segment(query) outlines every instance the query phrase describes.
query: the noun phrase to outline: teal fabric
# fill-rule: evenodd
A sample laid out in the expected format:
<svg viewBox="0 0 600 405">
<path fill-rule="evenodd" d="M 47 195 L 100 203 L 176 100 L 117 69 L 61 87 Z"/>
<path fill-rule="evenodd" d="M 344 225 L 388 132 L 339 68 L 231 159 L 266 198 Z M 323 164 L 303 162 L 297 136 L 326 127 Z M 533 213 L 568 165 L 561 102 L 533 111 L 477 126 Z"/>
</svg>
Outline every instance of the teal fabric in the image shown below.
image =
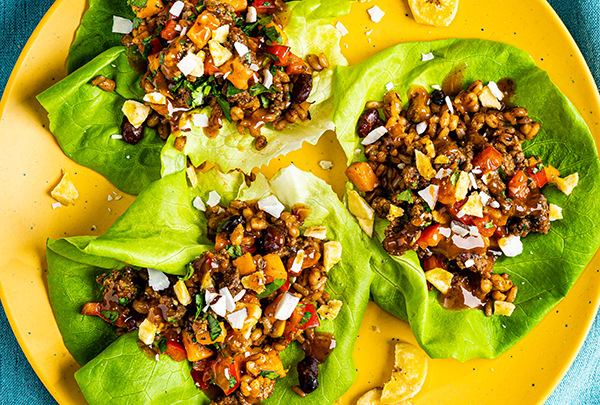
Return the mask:
<svg viewBox="0 0 600 405">
<path fill-rule="evenodd" d="M 0 305 L 0 393 L 0 403 L 6 405 L 57 404 L 33 371 L 18 344 L 7 320 L 3 307 Z M 590 333 L 574 363 L 560 384 L 545 405 L 559 405 L 600 404 L 600 314 L 596 319 Z M 4 89 L 9 76 L 22 48 L 40 20 L 54 1 L 48 0 L 0 0 L 0 34 L 1 42 L 11 46 L 0 47 L 0 89 Z M 548 0 L 559 15 L 573 36 L 583 54 L 598 85 L 600 86 L 600 0 Z"/>
</svg>

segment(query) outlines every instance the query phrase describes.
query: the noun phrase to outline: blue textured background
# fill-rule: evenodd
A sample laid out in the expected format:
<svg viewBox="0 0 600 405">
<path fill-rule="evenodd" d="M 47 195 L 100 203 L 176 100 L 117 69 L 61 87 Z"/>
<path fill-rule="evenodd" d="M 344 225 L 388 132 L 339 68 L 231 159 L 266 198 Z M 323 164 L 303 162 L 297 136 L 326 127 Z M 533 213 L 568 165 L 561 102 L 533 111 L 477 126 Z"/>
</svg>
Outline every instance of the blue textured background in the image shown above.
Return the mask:
<svg viewBox="0 0 600 405">
<path fill-rule="evenodd" d="M 56 404 L 33 370 L 22 352 L 6 318 L 4 310 L 0 303 L 0 403 L 4 405 Z M 600 316 L 597 316 L 593 326 L 581 351 L 567 374 L 545 405 L 600 404 Z M 24 45 L 40 20 L 53 2 L 52 0 L 0 0 L 0 33 L 1 43 L 11 45 L 0 47 L 0 89 L 4 89 L 13 67 Z M 597 84 L 600 85 L 600 0 L 548 0 L 552 5 L 571 33 L 586 59 Z M 512 402 L 519 404 L 518 400 Z"/>
</svg>

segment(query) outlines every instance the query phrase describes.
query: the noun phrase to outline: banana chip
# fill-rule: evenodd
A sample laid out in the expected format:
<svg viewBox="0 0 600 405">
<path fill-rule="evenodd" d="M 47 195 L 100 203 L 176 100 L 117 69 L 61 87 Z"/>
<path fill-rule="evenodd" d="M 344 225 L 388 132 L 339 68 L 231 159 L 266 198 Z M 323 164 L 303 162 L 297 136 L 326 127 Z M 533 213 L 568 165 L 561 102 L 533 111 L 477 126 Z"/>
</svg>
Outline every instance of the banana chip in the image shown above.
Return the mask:
<svg viewBox="0 0 600 405">
<path fill-rule="evenodd" d="M 409 399 L 415 396 L 421 389 L 426 377 L 428 362 L 427 357 L 421 349 L 409 343 L 397 343 L 395 347 L 395 363 L 390 380 L 384 385 L 383 389 L 378 387 L 368 391 L 358 399 L 357 405 L 413 405 Z"/>
<path fill-rule="evenodd" d="M 62 169 L 63 175 L 58 185 L 51 191 L 51 195 L 54 199 L 58 201 L 64 205 L 68 205 L 73 204 L 78 197 L 78 192 L 75 187 L 69 176 L 68 172 L 64 169 Z"/>
<path fill-rule="evenodd" d="M 440 27 L 447 26 L 451 23 L 457 13 L 459 0 L 409 0 L 409 5 L 417 23 L 422 24 L 426 24 Z"/>
<path fill-rule="evenodd" d="M 428 362 L 425 354 L 420 348 L 408 343 L 398 343 L 395 347 L 395 368 L 389 381 L 384 385 L 381 396 L 381 404 L 396 404 L 411 398 L 419 392 L 426 378 Z"/>
<path fill-rule="evenodd" d="M 375 388 L 365 393 L 362 397 L 360 397 L 357 402 L 357 405 L 380 405 L 381 401 L 382 389 L 380 388 Z M 404 401 L 393 404 L 396 405 L 413 405 L 412 401 Z"/>
</svg>

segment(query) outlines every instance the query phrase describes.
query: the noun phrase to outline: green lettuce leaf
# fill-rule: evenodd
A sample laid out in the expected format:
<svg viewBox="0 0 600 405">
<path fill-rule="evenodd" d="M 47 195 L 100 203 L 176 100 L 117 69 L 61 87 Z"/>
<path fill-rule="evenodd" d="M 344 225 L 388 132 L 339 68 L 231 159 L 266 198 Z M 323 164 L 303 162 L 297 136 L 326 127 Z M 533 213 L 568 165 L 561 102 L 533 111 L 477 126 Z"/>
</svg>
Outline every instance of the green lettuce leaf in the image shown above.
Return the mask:
<svg viewBox="0 0 600 405">
<path fill-rule="evenodd" d="M 111 135 L 122 134 L 121 125 L 123 119 L 122 104 L 129 99 L 142 100 L 144 93 L 139 84 L 140 77 L 130 66 L 124 47 L 115 47 L 104 52 L 79 70 L 43 92 L 37 97 L 40 103 L 49 112 L 50 130 L 67 156 L 79 163 L 96 171 L 108 179 L 120 190 L 132 194 L 137 194 L 151 182 L 160 178 L 160 152 L 164 145 L 155 129 L 145 127 L 143 139 L 136 145 L 131 145 L 120 139 L 112 139 Z M 90 81 L 101 74 L 117 82 L 114 92 L 106 92 L 95 86 L 91 86 Z"/>
<path fill-rule="evenodd" d="M 192 364 L 187 361 L 177 362 L 169 356 L 160 356 L 160 361 L 155 361 L 147 357 L 139 348 L 137 344 L 138 337 L 136 332 L 132 332 L 121 337 L 109 346 L 99 355 L 75 373 L 75 377 L 87 400 L 91 404 L 182 404 L 192 404 L 197 405 L 208 404 L 212 401 L 197 388 L 190 374 Z"/>
<path fill-rule="evenodd" d="M 533 119 L 541 123 L 541 130 L 535 139 L 524 143 L 523 148 L 526 156 L 539 155 L 544 161 L 558 168 L 564 176 L 578 171 L 580 183 L 568 197 L 549 184 L 543 190 L 549 201 L 563 208 L 564 220 L 554 221 L 548 235 L 532 234 L 523 239 L 523 254 L 512 258 L 503 257 L 495 264 L 495 272 L 508 273 L 519 288 L 515 310 L 511 317 L 495 316 L 487 318 L 481 310 L 454 311 L 444 310 L 438 302 L 436 291 L 429 291 L 416 254 L 412 253 L 397 257 L 387 255 L 381 246 L 387 221 L 378 218 L 372 245 L 375 275 L 371 290 L 373 300 L 383 308 L 409 322 L 417 341 L 432 358 L 454 357 L 461 361 L 473 358 L 493 358 L 505 352 L 524 336 L 566 295 L 596 251 L 600 242 L 600 211 L 596 196 L 600 191 L 600 165 L 591 133 L 574 107 L 551 81 L 546 72 L 536 67 L 530 56 L 512 45 L 482 40 L 449 39 L 440 41 L 402 44 L 391 48 L 353 67 L 338 67 L 336 79 L 336 107 L 335 120 L 338 137 L 350 163 L 354 158 L 354 150 L 361 147 L 355 132 L 356 124 L 367 100 L 381 100 L 389 82 L 405 98 L 411 85 L 418 84 L 427 87 L 441 83 L 455 65 L 467 63 L 464 80 L 467 85 L 475 80 L 494 81 L 509 77 L 516 81 L 516 92 L 511 98 L 512 103 L 526 108 Z M 421 54 L 433 53 L 434 59 L 427 62 L 421 61 Z"/>
<path fill-rule="evenodd" d="M 122 191 L 136 195 L 151 182 L 160 178 L 162 163 L 164 176 L 185 169 L 187 155 L 196 166 L 207 160 L 217 164 L 226 172 L 237 167 L 247 172 L 253 168 L 268 163 L 271 159 L 301 147 L 304 140 L 314 145 L 325 131 L 333 129 L 333 78 L 335 66 L 347 64 L 339 48 L 340 33 L 331 25 L 333 19 L 349 11 L 352 0 L 338 0 L 321 4 L 321 0 L 309 0 L 288 3 L 291 14 L 289 23 L 285 30 L 293 52 L 303 57 L 310 53 L 326 53 L 332 66 L 313 77 L 313 90 L 309 98 L 312 103 L 310 120 L 290 125 L 285 131 L 274 131 L 269 123 L 261 132 L 270 141 L 263 150 L 257 151 L 253 146 L 255 138 L 249 135 L 240 136 L 235 125 L 226 121 L 218 136 L 213 140 L 205 136 L 202 129 L 194 127 L 192 131 L 186 133 L 187 139 L 185 150 L 181 153 L 173 147 L 174 135 L 165 144 L 154 129 L 145 128 L 144 137 L 138 145 L 130 145 L 121 140 L 112 139 L 111 135 L 120 134 L 123 115 L 121 108 L 126 99 L 142 100 L 144 94 L 139 85 L 141 77 L 129 63 L 124 46 L 120 46 L 121 35 L 112 33 L 113 15 L 131 19 L 135 16 L 125 0 L 91 0 L 89 9 L 84 16 L 69 54 L 68 64 L 70 75 L 38 96 L 38 100 L 49 113 L 50 129 L 67 155 L 75 161 L 100 173 Z M 108 93 L 88 84 L 92 79 L 100 74 L 117 81 L 116 92 Z M 164 146 L 162 161 L 159 155 Z"/>
<path fill-rule="evenodd" d="M 369 297 L 369 284 L 372 278 L 369 262 L 371 254 L 367 247 L 368 242 L 328 184 L 292 166 L 279 172 L 270 182 L 261 175 L 248 187 L 241 173 L 219 174 L 215 168 L 198 175 L 199 183 L 196 189 L 188 188 L 185 172 L 176 173 L 153 183 L 142 192 L 122 217 L 103 236 L 71 238 L 48 242 L 49 284 L 51 303 L 67 348 L 81 364 L 87 363 L 76 377 L 90 404 L 104 403 L 112 398 L 113 403 L 134 403 L 148 401 L 173 401 L 188 397 L 187 381 L 171 363 L 154 367 L 131 341 L 136 338 L 121 337 L 117 341 L 112 327 L 99 318 L 82 316 L 80 312 L 85 302 L 99 302 L 101 289 L 94 278 L 111 269 L 132 265 L 138 267 L 151 267 L 174 274 L 183 274 L 186 264 L 203 251 L 214 248 L 204 244 L 206 223 L 203 215 L 191 206 L 197 196 L 206 202 L 211 191 L 218 192 L 224 204 L 235 198 L 254 199 L 274 194 L 289 210 L 296 203 L 301 202 L 312 207 L 312 212 L 303 226 L 327 225 L 327 237 L 343 244 L 342 260 L 330 270 L 327 290 L 333 298 L 343 301 L 342 311 L 334 321 L 323 320 L 320 330 L 334 332 L 338 345 L 326 363 L 320 366 L 319 388 L 308 397 L 315 403 L 329 404 L 343 394 L 357 377 L 352 358 L 353 347 Z M 300 405 L 305 402 L 289 388 L 298 383 L 295 365 L 304 355 L 299 345 L 293 344 L 281 356 L 290 371 L 287 377 L 278 381 L 275 392 L 266 403 L 273 404 L 291 403 Z M 177 376 L 159 383 L 160 390 L 146 390 L 147 400 L 139 390 L 138 377 L 149 386 L 164 374 Z M 122 384 L 129 384 L 133 387 L 120 394 Z M 144 370 L 155 370 L 141 373 L 136 371 L 138 367 Z M 89 360 L 108 346 L 96 359 Z M 178 388 L 184 379 L 186 387 Z M 152 379 L 146 379 L 146 374 L 152 374 Z M 164 391 L 169 393 L 168 397 L 161 396 Z"/>
<path fill-rule="evenodd" d="M 201 128 L 193 126 L 191 131 L 184 133 L 187 139 L 184 151 L 179 153 L 174 147 L 174 135 L 168 141 L 162 154 L 163 175 L 185 169 L 185 161 L 181 154 L 188 156 L 193 164 L 197 166 L 206 160 L 218 164 L 224 172 L 237 168 L 247 172 L 253 168 L 265 164 L 278 156 L 300 148 L 305 141 L 314 145 L 325 131 L 335 129 L 332 122 L 334 102 L 333 97 L 334 67 L 348 64 L 341 53 L 339 42 L 341 35 L 331 23 L 333 19 L 348 12 L 352 1 L 346 0 L 338 0 L 334 2 L 326 2 L 319 0 L 305 0 L 300 2 L 292 2 L 288 3 L 291 14 L 289 23 L 285 30 L 292 52 L 303 58 L 307 55 L 325 53 L 330 61 L 330 68 L 313 75 L 313 89 L 308 101 L 314 104 L 310 107 L 311 119 L 303 122 L 299 121 L 282 131 L 275 131 L 269 123 L 260 131 L 268 140 L 267 146 L 259 152 L 254 147 L 255 138 L 248 134 L 240 135 L 236 125 L 224 120 L 224 125 L 216 138 L 211 139 L 206 136 Z M 206 108 L 204 112 L 210 115 L 210 108 Z"/>
<path fill-rule="evenodd" d="M 113 16 L 117 16 L 131 20 L 136 16 L 129 5 L 127 0 L 89 0 L 89 8 L 83 16 L 72 45 L 69 51 L 67 63 L 68 74 L 72 73 L 89 62 L 102 52 L 110 48 L 121 45 L 122 34 L 112 33 L 113 20 Z"/>
</svg>

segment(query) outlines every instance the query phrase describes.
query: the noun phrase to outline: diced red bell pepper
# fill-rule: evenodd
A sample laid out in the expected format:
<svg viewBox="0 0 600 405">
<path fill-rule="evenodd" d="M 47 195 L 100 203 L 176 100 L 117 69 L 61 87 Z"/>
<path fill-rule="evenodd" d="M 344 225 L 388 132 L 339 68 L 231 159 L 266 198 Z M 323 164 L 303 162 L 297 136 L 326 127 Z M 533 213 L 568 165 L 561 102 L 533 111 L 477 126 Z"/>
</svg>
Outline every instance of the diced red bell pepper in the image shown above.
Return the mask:
<svg viewBox="0 0 600 405">
<path fill-rule="evenodd" d="M 508 186 L 509 190 L 509 195 L 511 198 L 515 198 L 523 200 L 526 200 L 530 192 L 527 184 L 528 178 L 525 173 L 519 169 L 513 177 L 509 182 Z"/>
<path fill-rule="evenodd" d="M 240 383 L 240 368 L 238 362 L 234 359 L 226 358 L 219 356 L 211 367 L 211 374 L 215 384 L 221 388 L 225 395 L 229 395 L 239 387 Z"/>
<path fill-rule="evenodd" d="M 149 46 L 150 45 L 152 46 L 152 50 L 151 55 L 153 55 L 159 52 L 163 49 L 163 47 L 159 39 L 157 38 L 153 38 L 150 42 Z"/>
<path fill-rule="evenodd" d="M 278 61 L 274 62 L 276 66 L 287 66 L 289 63 L 288 56 L 290 47 L 281 45 L 271 45 L 266 47 L 265 52 L 270 54 L 276 56 Z"/>
<path fill-rule="evenodd" d="M 482 171 L 482 173 L 486 173 L 497 170 L 501 165 L 503 160 L 502 158 L 502 154 L 498 151 L 492 146 L 488 146 L 474 158 L 472 162 L 474 169 L 478 169 Z"/>
<path fill-rule="evenodd" d="M 178 25 L 177 21 L 173 20 L 169 20 L 163 29 L 160 34 L 161 37 L 168 41 L 170 41 L 176 38 L 179 34 L 176 30 L 176 26 Z"/>
<path fill-rule="evenodd" d="M 312 304 L 300 304 L 295 308 L 286 325 L 284 332 L 284 336 L 288 342 L 290 342 L 295 339 L 298 335 L 307 329 L 320 326 L 320 321 L 315 306 Z"/>
<path fill-rule="evenodd" d="M 180 362 L 186 360 L 187 360 L 187 354 L 185 348 L 180 344 L 173 341 L 168 341 L 167 344 L 167 349 L 162 353 L 168 355 L 172 357 L 175 361 Z"/>
<path fill-rule="evenodd" d="M 263 14 L 269 11 L 269 10 L 273 10 L 276 8 L 275 1 L 273 0 L 255 0 L 253 4 L 259 14 Z"/>
<path fill-rule="evenodd" d="M 537 165 L 529 168 L 528 167 L 528 172 L 530 176 L 534 179 L 538 187 L 540 188 L 547 184 L 547 177 L 546 173 L 545 168 L 542 168 L 541 171 Z"/>
<path fill-rule="evenodd" d="M 431 270 L 435 268 L 447 269 L 447 266 L 446 261 L 442 260 L 436 256 L 432 256 L 424 260 L 423 265 L 424 270 L 427 271 Z"/>
<path fill-rule="evenodd" d="M 430 226 L 421 232 L 421 236 L 419 238 L 416 243 L 423 249 L 425 249 L 428 247 L 437 246 L 444 237 L 439 231 L 440 224 L 436 224 Z"/>
<path fill-rule="evenodd" d="M 492 221 L 488 214 L 484 214 L 482 218 L 472 217 L 472 222 L 477 228 L 481 236 L 486 237 L 491 237 L 495 233 L 496 229 L 496 225 Z"/>
</svg>

